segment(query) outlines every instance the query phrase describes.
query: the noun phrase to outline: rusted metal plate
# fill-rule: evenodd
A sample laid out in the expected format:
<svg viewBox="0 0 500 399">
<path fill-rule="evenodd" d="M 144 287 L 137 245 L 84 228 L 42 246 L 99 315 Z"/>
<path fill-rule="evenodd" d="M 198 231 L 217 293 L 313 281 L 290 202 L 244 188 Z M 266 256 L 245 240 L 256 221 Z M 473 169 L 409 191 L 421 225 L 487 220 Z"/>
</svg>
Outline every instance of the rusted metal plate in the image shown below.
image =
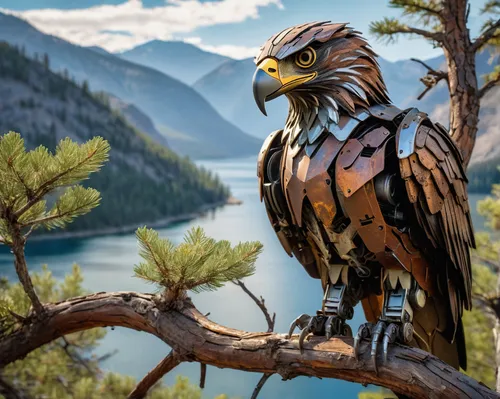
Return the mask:
<svg viewBox="0 0 500 399">
<path fill-rule="evenodd" d="M 334 176 L 329 176 L 329 171 L 336 157 L 344 143 L 340 142 L 333 136 L 328 136 L 315 155 L 311 160 L 308 168 L 305 185 L 307 196 L 319 220 L 327 227 L 331 227 L 336 211 L 336 207 L 333 189 L 334 185 Z"/>
<path fill-rule="evenodd" d="M 358 233 L 369 251 L 375 254 L 385 251 L 386 233 L 387 228 L 381 211 L 376 198 L 373 181 L 370 181 L 357 191 L 351 196 L 344 199 L 344 209 L 351 220 L 351 224 L 355 227 Z"/>
</svg>

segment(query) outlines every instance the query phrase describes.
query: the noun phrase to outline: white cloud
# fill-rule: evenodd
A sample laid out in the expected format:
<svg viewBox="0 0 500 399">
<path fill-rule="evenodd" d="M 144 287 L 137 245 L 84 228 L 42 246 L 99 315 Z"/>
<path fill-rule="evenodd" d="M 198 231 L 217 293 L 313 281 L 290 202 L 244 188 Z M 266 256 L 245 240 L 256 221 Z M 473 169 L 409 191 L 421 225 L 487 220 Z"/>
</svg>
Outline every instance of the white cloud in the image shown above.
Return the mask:
<svg viewBox="0 0 500 399">
<path fill-rule="evenodd" d="M 235 45 L 210 45 L 203 43 L 201 37 L 191 37 L 183 39 L 183 41 L 194 45 L 206 51 L 217 53 L 223 55 L 228 56 L 235 59 L 242 59 L 246 58 L 255 57 L 258 52 L 260 47 L 251 47 Z"/>
<path fill-rule="evenodd" d="M 141 0 L 129 0 L 117 5 L 101 5 L 83 9 L 38 9 L 19 11 L 0 9 L 1 11 L 18 16 L 26 20 L 43 32 L 57 36 L 74 43 L 85 46 L 99 46 L 113 52 L 125 50 L 153 39 L 170 40 L 177 34 L 188 33 L 198 28 L 228 23 L 238 23 L 250 19 L 255 19 L 259 17 L 259 8 L 273 5 L 282 9 L 282 0 L 222 0 L 207 2 L 201 2 L 197 0 L 166 0 L 165 5 L 151 8 L 144 7 Z M 210 48 L 222 54 L 229 55 L 233 52 L 235 57 L 243 58 L 243 54 L 252 56 L 255 49 L 231 45 L 213 46 L 205 45 L 206 49 Z"/>
</svg>

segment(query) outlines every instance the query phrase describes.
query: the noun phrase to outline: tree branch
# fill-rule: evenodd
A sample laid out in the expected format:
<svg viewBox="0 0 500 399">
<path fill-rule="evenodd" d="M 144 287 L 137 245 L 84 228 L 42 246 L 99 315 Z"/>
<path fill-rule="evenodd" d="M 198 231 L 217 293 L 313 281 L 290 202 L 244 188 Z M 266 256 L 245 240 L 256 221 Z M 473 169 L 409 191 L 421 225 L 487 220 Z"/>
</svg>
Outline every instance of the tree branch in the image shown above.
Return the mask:
<svg viewBox="0 0 500 399">
<path fill-rule="evenodd" d="M 267 381 L 272 375 L 273 374 L 265 373 L 267 374 L 263 374 L 261 378 L 257 384 L 252 394 L 251 399 L 257 399 L 258 396 L 262 388 Z"/>
<path fill-rule="evenodd" d="M 160 338 L 169 345 L 183 358 L 213 366 L 269 374 L 276 373 L 289 380 L 299 375 L 341 379 L 358 383 L 379 385 L 411 398 L 500 398 L 500 395 L 459 372 L 434 356 L 419 349 L 395 345 L 391 347 L 387 363 L 379 359 L 378 375 L 374 370 L 368 342 L 362 342 L 358 361 L 353 357 L 352 338 L 348 337 L 333 338 L 327 341 L 322 337 L 312 336 L 304 345 L 303 354 L 298 348 L 297 335 L 287 340 L 283 334 L 265 333 L 250 333 L 222 326 L 207 319 L 186 299 L 181 309 L 168 308 L 159 296 L 129 292 L 99 293 L 45 306 L 46 312 L 18 330 L 0 339 L 0 368 L 22 358 L 35 349 L 66 334 L 103 326 L 120 326 L 150 333 Z"/>
<path fill-rule="evenodd" d="M 271 317 L 266 306 L 265 307 L 265 302 L 262 297 L 258 298 L 249 290 L 241 280 L 236 280 L 235 284 L 241 287 L 244 292 L 254 301 L 261 310 L 265 317 L 268 325 L 268 329 L 267 332 L 273 332 L 275 323 L 276 313 L 273 313 L 273 316 Z"/>
<path fill-rule="evenodd" d="M 415 58 L 411 58 L 411 60 L 420 64 L 424 66 L 428 71 L 427 75 L 419 80 L 427 87 L 417 98 L 417 100 L 420 100 L 433 88 L 442 80 L 448 81 L 449 77 L 447 72 L 439 70 L 435 70 L 427 64 L 421 60 Z"/>
<path fill-rule="evenodd" d="M 162 377 L 173 369 L 182 362 L 182 359 L 172 350 L 160 363 L 143 378 L 129 395 L 127 399 L 142 399 L 146 396 L 148 392 Z"/>
<path fill-rule="evenodd" d="M 493 79 L 492 79 L 485 83 L 483 85 L 479 90 L 478 94 L 479 98 L 481 98 L 490 90 L 500 82 L 500 73 Z"/>
<path fill-rule="evenodd" d="M 0 375 L 0 394 L 1 396 L 2 394 L 5 399 L 29 399 L 29 396 L 23 392 L 19 390 L 14 387 L 4 379 L 2 375 Z"/>
<path fill-rule="evenodd" d="M 206 388 L 205 387 L 206 377 L 207 369 L 207 365 L 204 363 L 200 363 L 200 380 L 199 387 L 202 389 Z"/>
<path fill-rule="evenodd" d="M 370 32 L 376 35 L 380 38 L 385 37 L 383 36 L 389 37 L 389 41 L 394 35 L 401 34 L 415 34 L 442 44 L 444 42 L 443 33 L 439 32 L 434 32 L 414 27 L 409 26 L 400 22 L 394 18 L 386 18 L 381 21 L 372 22 L 370 25 Z"/>
<path fill-rule="evenodd" d="M 498 29 L 500 29 L 500 19 L 497 20 L 497 21 L 491 24 L 489 28 L 478 37 L 471 45 L 471 50 L 474 52 L 478 51 L 480 48 L 487 44 L 488 41 L 493 38 L 496 34 Z"/>
<path fill-rule="evenodd" d="M 421 2 L 416 0 L 394 0 L 391 5 L 397 7 L 401 7 L 406 8 L 411 10 L 412 9 L 421 12 L 430 14 L 442 19 L 442 15 L 439 8 L 433 8 L 430 4 Z"/>
<path fill-rule="evenodd" d="M 44 308 L 35 291 L 28 269 L 24 251 L 26 239 L 22 235 L 20 227 L 16 222 L 12 227 L 12 241 L 11 248 L 14 255 L 14 264 L 17 275 L 24 290 L 31 302 L 35 313 L 39 314 L 43 312 Z"/>
</svg>

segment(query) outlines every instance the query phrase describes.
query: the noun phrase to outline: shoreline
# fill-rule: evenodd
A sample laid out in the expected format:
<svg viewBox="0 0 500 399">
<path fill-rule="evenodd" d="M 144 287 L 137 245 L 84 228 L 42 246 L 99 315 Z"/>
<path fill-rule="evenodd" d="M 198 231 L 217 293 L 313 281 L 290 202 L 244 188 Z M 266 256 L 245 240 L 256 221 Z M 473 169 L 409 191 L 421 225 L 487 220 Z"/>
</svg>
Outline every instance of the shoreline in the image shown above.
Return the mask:
<svg viewBox="0 0 500 399">
<path fill-rule="evenodd" d="M 165 228 L 170 226 L 173 224 L 192 220 L 198 217 L 203 216 L 206 212 L 220 208 L 226 205 L 232 205 L 230 201 L 231 197 L 228 198 L 228 199 L 214 203 L 202 205 L 197 211 L 176 216 L 172 216 L 152 222 L 142 222 L 131 225 L 104 228 L 92 230 L 74 231 L 64 232 L 52 234 L 48 233 L 32 236 L 30 238 L 30 242 L 41 241 L 60 240 L 74 238 L 90 238 L 103 236 L 127 234 L 133 232 L 138 228 L 145 225 L 149 228 Z"/>
</svg>

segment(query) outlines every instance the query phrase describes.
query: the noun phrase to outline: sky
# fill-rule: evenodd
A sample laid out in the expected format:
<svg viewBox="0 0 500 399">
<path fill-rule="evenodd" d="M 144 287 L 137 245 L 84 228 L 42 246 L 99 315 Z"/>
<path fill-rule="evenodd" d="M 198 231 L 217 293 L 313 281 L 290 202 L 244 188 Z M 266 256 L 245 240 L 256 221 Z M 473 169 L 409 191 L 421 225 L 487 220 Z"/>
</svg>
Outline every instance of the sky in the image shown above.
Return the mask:
<svg viewBox="0 0 500 399">
<path fill-rule="evenodd" d="M 400 16 L 399 10 L 388 7 L 388 0 L 100 0 L 0 0 L 0 11 L 10 13 L 25 19 L 40 30 L 82 46 L 99 46 L 111 52 L 121 52 L 151 40 L 179 40 L 189 42 L 203 49 L 239 59 L 255 56 L 259 48 L 270 36 L 287 27 L 304 22 L 330 20 L 334 22 L 348 22 L 368 39 L 376 52 L 387 60 L 394 61 L 413 57 L 425 59 L 442 54 L 441 48 L 435 49 L 424 39 L 401 37 L 396 44 L 388 44 L 375 40 L 368 28 L 371 21 Z M 479 12 L 484 0 L 470 0 L 471 8 L 469 22 L 472 37 L 476 36 L 484 19 Z"/>
</svg>

